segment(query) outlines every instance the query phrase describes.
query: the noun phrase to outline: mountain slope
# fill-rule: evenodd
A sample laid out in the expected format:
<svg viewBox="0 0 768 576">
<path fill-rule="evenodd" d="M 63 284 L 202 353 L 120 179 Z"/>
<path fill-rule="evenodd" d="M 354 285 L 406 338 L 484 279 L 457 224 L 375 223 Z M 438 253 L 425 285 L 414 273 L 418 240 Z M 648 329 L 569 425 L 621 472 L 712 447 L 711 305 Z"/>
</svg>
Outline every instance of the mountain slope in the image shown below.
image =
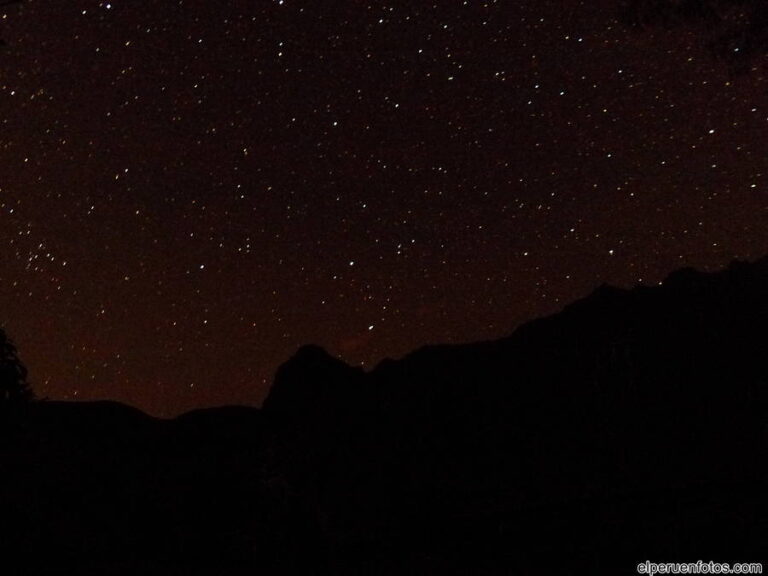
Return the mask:
<svg viewBox="0 0 768 576">
<path fill-rule="evenodd" d="M 356 574 L 631 574 L 642 561 L 763 561 L 768 540 L 768 258 L 709 274 L 686 269 L 674 273 L 660 286 L 622 290 L 605 286 L 553 316 L 528 323 L 501 340 L 462 345 L 424 347 L 399 360 L 386 360 L 369 373 L 349 366 L 315 346 L 305 346 L 280 368 L 262 410 L 240 407 L 200 410 L 172 420 L 157 420 L 115 403 L 76 404 L 44 402 L 0 413 L 0 565 L 6 574 L 147 574 L 151 575 Z"/>
<path fill-rule="evenodd" d="M 751 264 L 735 263 L 722 272 L 708 274 L 686 269 L 672 274 L 660 287 L 625 290 L 603 287 L 554 316 L 529 323 L 504 340 L 460 346 L 430 346 L 362 375 L 326 357 L 326 366 L 318 366 L 318 353 L 310 368 L 299 354 L 279 371 L 270 397 L 263 411 L 283 425 L 284 457 L 291 479 L 314 476 L 312 494 L 325 529 L 369 551 L 396 549 L 443 558 L 458 572 L 472 569 L 479 550 L 489 562 L 489 574 L 508 568 L 536 573 L 536 559 L 550 553 L 588 554 L 577 574 L 624 569 L 645 558 L 692 558 L 708 554 L 754 558 L 766 533 L 766 428 L 768 409 L 768 369 L 766 362 L 768 323 L 768 258 Z M 732 527 L 746 522 L 753 531 L 735 536 Z M 300 413 L 301 427 L 289 424 Z M 327 432 L 331 441 L 317 442 Z"/>
</svg>

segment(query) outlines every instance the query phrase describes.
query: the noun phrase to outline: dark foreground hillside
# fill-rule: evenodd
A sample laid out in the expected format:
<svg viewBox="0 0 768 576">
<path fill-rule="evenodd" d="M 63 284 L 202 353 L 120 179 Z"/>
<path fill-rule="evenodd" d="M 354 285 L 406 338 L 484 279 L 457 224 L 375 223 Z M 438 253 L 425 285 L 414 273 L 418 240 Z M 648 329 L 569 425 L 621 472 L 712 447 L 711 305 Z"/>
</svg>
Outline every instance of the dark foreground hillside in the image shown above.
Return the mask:
<svg viewBox="0 0 768 576">
<path fill-rule="evenodd" d="M 157 575 L 324 574 L 544 574 L 633 574 L 638 561 L 764 562 L 768 553 L 768 258 L 752 264 L 738 263 L 717 274 L 678 270 L 661 287 L 626 290 L 603 288 L 552 317 L 527 324 L 506 339 L 469 345 L 428 347 L 364 374 L 312 346 L 303 348 L 279 370 L 264 409 L 232 408 L 197 411 L 167 422 L 117 404 L 36 403 L 0 413 L 0 569 L 3 574 Z"/>
</svg>

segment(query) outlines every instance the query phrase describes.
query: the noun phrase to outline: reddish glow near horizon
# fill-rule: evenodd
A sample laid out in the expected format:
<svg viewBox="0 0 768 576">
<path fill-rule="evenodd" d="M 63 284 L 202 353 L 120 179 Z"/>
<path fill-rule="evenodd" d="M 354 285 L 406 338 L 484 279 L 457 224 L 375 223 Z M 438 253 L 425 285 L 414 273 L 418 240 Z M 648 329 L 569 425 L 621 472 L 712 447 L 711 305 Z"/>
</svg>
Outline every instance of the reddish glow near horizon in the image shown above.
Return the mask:
<svg viewBox="0 0 768 576">
<path fill-rule="evenodd" d="M 384 356 L 398 356 L 424 343 L 469 341 L 503 336 L 525 319 L 554 311 L 602 283 L 653 283 L 679 266 L 720 267 L 735 257 L 754 258 L 767 252 L 768 94 L 763 65 L 739 77 L 711 56 L 694 31 L 630 32 L 615 21 L 616 2 L 471 2 L 429 6 L 400 1 L 383 5 L 354 2 L 159 2 L 78 0 L 7 6 L 0 34 L 9 45 L 0 52 L 0 234 L 5 256 L 0 262 L 0 319 L 17 344 L 39 394 L 53 398 L 113 398 L 164 416 L 212 404 L 261 402 L 277 366 L 303 343 L 318 343 L 348 361 L 371 367 Z"/>
</svg>

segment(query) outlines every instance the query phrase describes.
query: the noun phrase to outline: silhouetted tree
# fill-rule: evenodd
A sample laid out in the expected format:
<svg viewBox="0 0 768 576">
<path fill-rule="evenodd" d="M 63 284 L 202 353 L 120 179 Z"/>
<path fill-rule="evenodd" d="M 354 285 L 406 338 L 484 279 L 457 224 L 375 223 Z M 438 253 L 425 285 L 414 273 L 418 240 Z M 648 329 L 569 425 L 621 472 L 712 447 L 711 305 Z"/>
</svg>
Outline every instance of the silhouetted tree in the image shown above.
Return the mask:
<svg viewBox="0 0 768 576">
<path fill-rule="evenodd" d="M 22 0 L 0 0 L 0 8 L 13 4 L 17 4 L 22 2 Z M 1 37 L 0 40 L 0 47 L 5 46 L 5 42 Z"/>
<path fill-rule="evenodd" d="M 633 27 L 647 27 L 660 26 L 671 28 L 682 26 L 695 26 L 700 29 L 705 42 L 712 51 L 740 68 L 745 68 L 755 56 L 768 54 L 768 3 L 763 0 L 626 0 L 623 5 L 622 17 L 625 23 Z"/>
<path fill-rule="evenodd" d="M 27 369 L 18 358 L 17 351 L 15 346 L 2 329 L 0 329 L 0 405 L 6 405 L 10 403 L 25 402 L 34 399 L 34 394 L 27 381 Z"/>
</svg>

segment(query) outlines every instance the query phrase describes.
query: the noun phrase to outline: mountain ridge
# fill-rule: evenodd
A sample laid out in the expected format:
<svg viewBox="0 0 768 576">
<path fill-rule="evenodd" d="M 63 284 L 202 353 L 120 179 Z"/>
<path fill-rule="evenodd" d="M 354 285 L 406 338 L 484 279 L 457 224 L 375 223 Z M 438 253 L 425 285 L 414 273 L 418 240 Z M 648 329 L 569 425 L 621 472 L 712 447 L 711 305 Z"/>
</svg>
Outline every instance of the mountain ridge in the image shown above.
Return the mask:
<svg viewBox="0 0 768 576">
<path fill-rule="evenodd" d="M 505 338 L 468 344 L 425 346 L 397 360 L 384 361 L 368 372 L 347 364 L 315 345 L 304 346 L 278 369 L 272 389 L 262 408 L 230 407 L 196 410 L 167 421 L 118 404 L 38 402 L 0 414 L 0 502 L 1 562 L 25 567 L 19 574 L 44 575 L 56 573 L 179 576 L 270 574 L 558 574 L 610 575 L 631 572 L 644 560 L 761 561 L 766 554 L 768 501 L 768 257 L 709 273 L 684 268 L 670 274 L 660 286 L 625 289 L 602 287 L 558 313 L 524 324 Z"/>
<path fill-rule="evenodd" d="M 519 332 L 525 333 L 543 323 L 555 321 L 563 315 L 597 304 L 608 305 L 635 303 L 642 298 L 647 298 L 652 301 L 681 289 L 699 289 L 709 284 L 738 279 L 743 274 L 768 274 L 768 255 L 751 262 L 735 259 L 722 269 L 706 272 L 687 266 L 673 271 L 656 286 L 638 284 L 630 288 L 617 287 L 606 283 L 600 285 L 587 295 L 566 305 L 560 310 L 551 314 L 525 322 L 505 336 L 463 343 L 447 344 L 443 343 L 427 344 L 410 351 L 400 358 L 384 357 L 369 371 L 347 363 L 316 344 L 307 344 L 300 347 L 294 355 L 281 366 L 292 366 L 303 361 L 307 356 L 311 356 L 312 362 L 316 364 L 324 359 L 333 361 L 334 366 L 340 364 L 367 374 L 375 373 L 383 366 L 389 368 L 393 365 L 421 355 L 428 355 L 440 351 L 455 351 L 464 348 L 473 348 L 505 342 L 518 337 Z"/>
</svg>

